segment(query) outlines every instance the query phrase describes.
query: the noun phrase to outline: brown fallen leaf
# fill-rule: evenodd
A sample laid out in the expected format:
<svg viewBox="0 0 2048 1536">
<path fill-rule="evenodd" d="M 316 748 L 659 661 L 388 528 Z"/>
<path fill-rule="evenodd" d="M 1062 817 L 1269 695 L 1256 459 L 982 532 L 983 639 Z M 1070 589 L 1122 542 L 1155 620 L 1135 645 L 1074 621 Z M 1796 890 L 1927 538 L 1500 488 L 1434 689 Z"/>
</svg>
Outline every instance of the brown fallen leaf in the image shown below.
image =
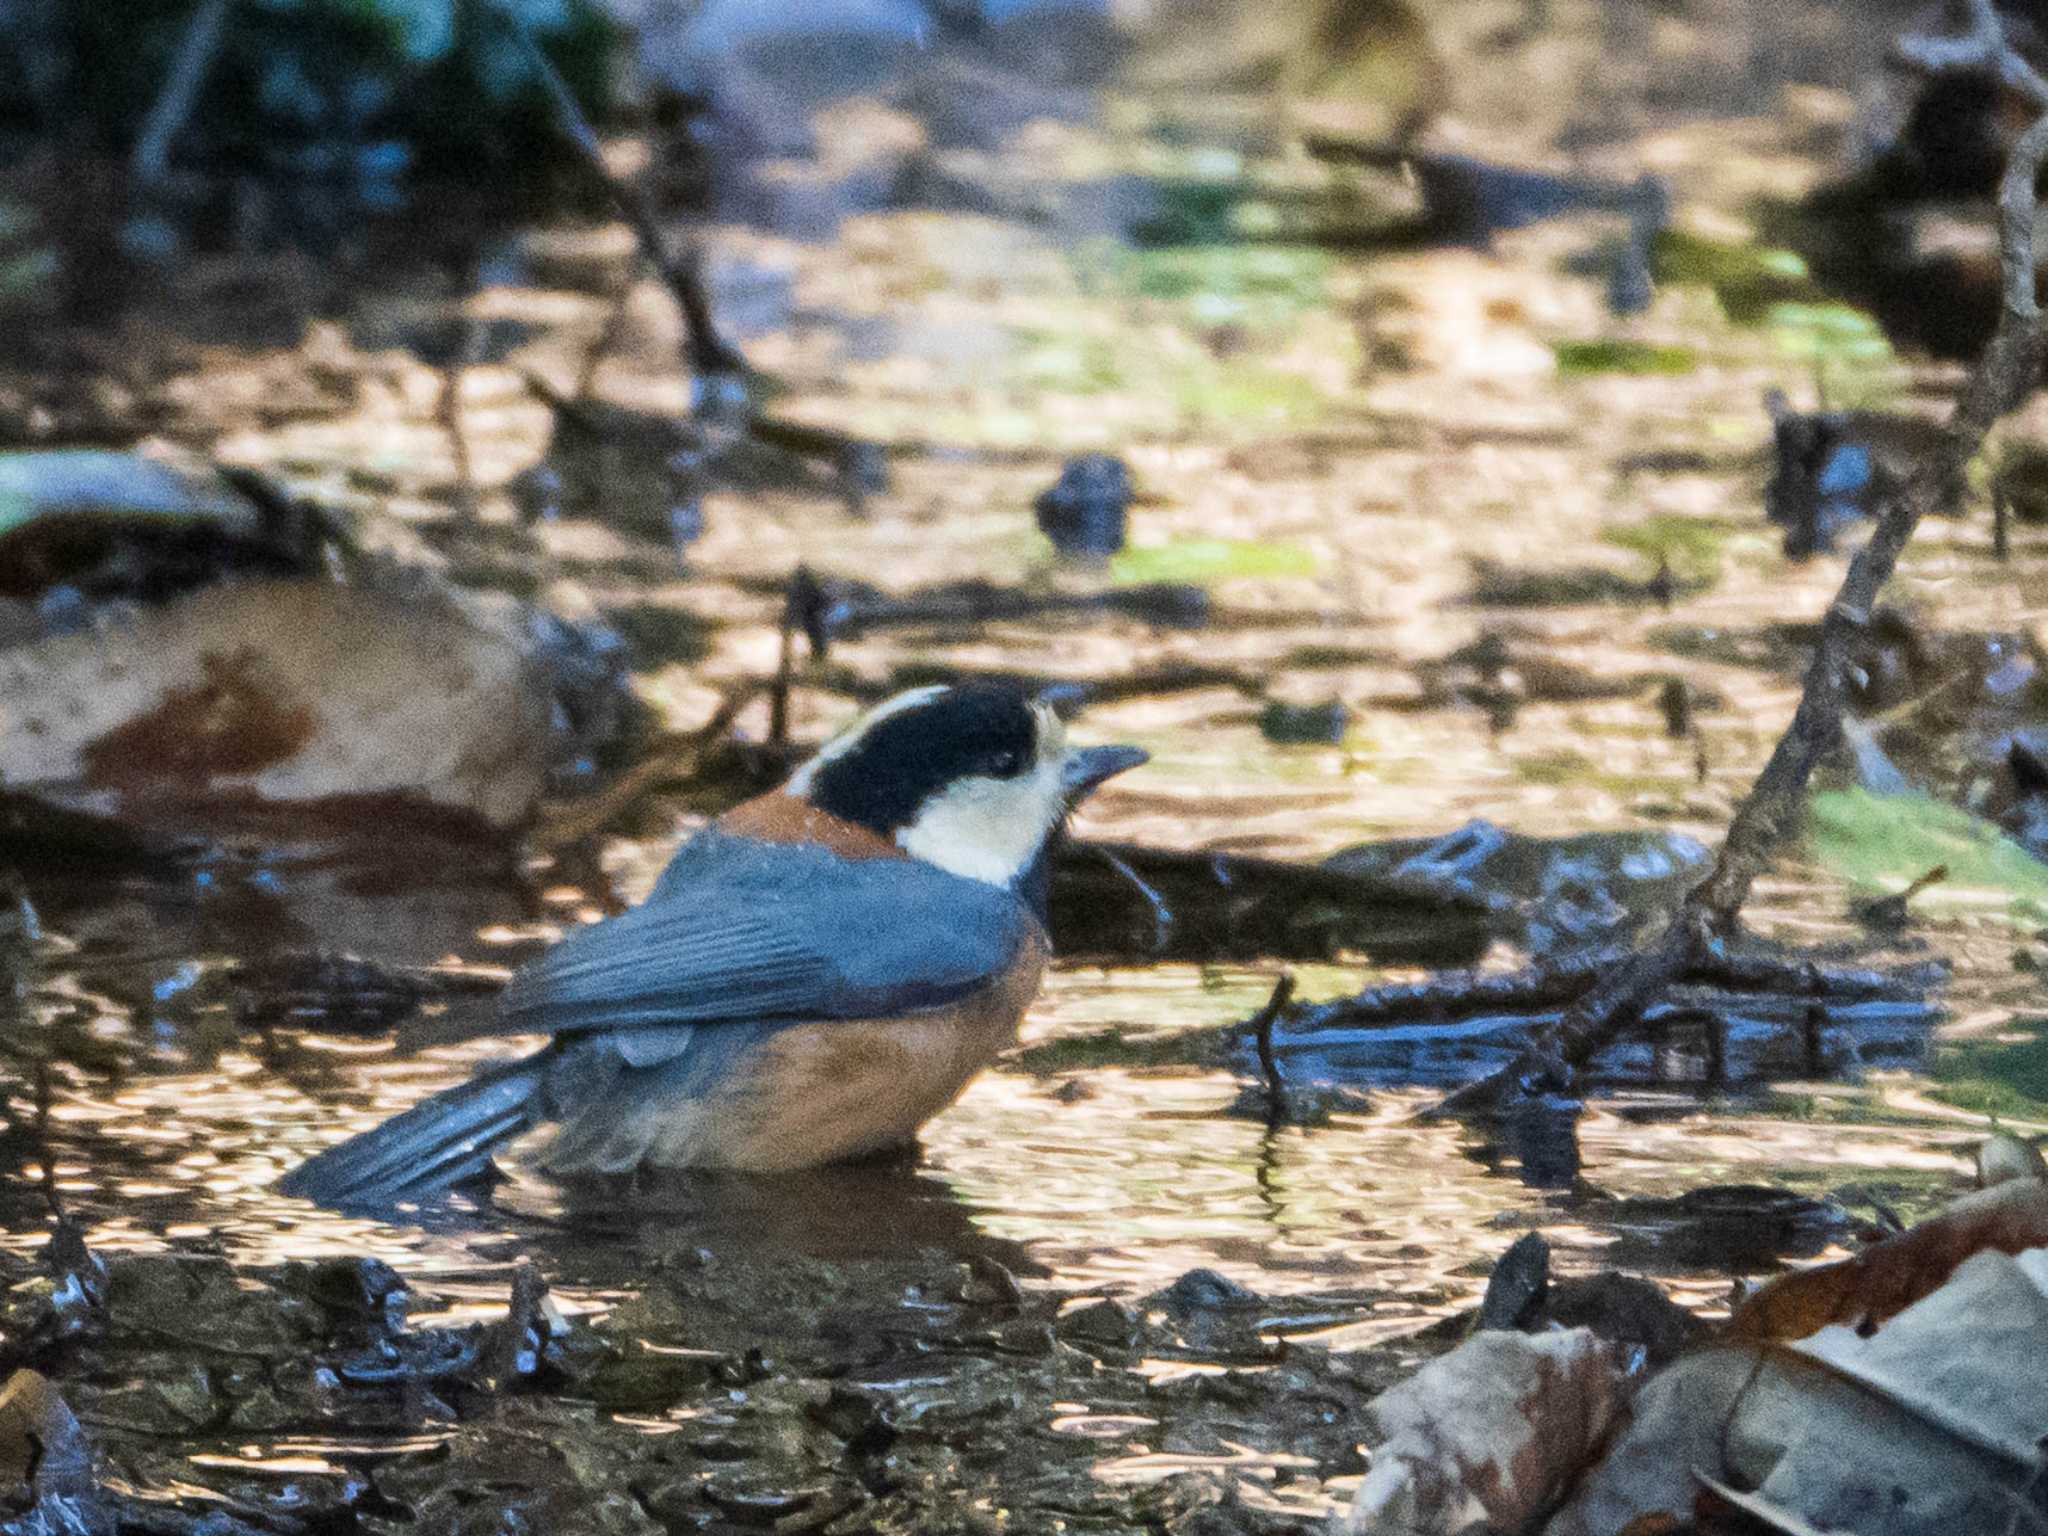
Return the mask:
<svg viewBox="0 0 2048 1536">
<path fill-rule="evenodd" d="M 1677 1518 L 1731 1504 L 1742 1511 L 1735 1529 L 1750 1530 L 1756 1521 L 1792 1536 L 1851 1531 L 1858 1536 L 1958 1536 L 2040 1528 L 2041 1443 L 2048 1430 L 2048 1379 L 2038 1367 L 2048 1348 L 2048 1248 L 2011 1256 L 1988 1248 L 1963 1260 L 1946 1282 L 1868 1336 L 1838 1325 L 1792 1343 L 1766 1339 L 1722 1340 L 1692 1352 L 1644 1385 L 1631 1404 L 1631 1421 L 1546 1529 L 1545 1536 L 1608 1536 L 1641 1521 Z"/>
<path fill-rule="evenodd" d="M 1728 1326 L 1729 1339 L 1803 1339 L 1831 1324 L 1878 1325 L 1940 1288 L 1966 1258 L 1986 1250 L 2012 1254 L 2048 1245 L 2048 1185 L 2035 1180 L 2013 1180 L 1964 1196 L 1938 1215 L 1851 1258 L 1777 1277 L 1738 1306 Z"/>
<path fill-rule="evenodd" d="M 1597 1453 L 1624 1411 L 1635 1385 L 1626 1353 L 1583 1328 L 1532 1335 L 1501 1331 L 1484 1331 L 1374 1400 L 1368 1411 L 1388 1439 L 1373 1452 L 1372 1464 L 1342 1530 L 1352 1536 L 1383 1532 L 1422 1536 L 1473 1529 L 1520 1530 L 1554 1506 Z"/>
<path fill-rule="evenodd" d="M 407 598 L 321 581 L 233 581 L 81 632 L 0 651 L 0 783 L 62 808 L 146 823 L 203 805 L 300 805 L 365 797 L 403 798 L 495 828 L 513 826 L 528 816 L 544 787 L 554 745 L 548 680 L 510 637 L 478 625 L 451 602 L 425 596 Z"/>
</svg>

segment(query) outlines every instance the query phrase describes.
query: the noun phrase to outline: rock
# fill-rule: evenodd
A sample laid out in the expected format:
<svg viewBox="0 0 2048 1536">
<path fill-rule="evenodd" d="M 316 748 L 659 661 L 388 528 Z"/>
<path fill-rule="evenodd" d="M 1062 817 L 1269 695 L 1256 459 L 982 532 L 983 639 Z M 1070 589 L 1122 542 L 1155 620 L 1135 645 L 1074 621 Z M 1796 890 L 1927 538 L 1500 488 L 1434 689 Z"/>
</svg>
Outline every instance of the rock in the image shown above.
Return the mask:
<svg viewBox="0 0 2048 1536">
<path fill-rule="evenodd" d="M 345 1257 L 308 1264 L 297 1262 L 288 1265 L 279 1281 L 281 1287 L 319 1306 L 339 1330 L 366 1328 L 377 1335 L 399 1331 L 412 1296 L 403 1279 L 384 1261 L 371 1257 Z"/>
<path fill-rule="evenodd" d="M 1212 1269 L 1198 1268 L 1184 1274 L 1167 1287 L 1147 1298 L 1147 1303 L 1177 1318 L 1208 1311 L 1245 1309 L 1258 1306 L 1263 1299 L 1248 1288 Z"/>
<path fill-rule="evenodd" d="M 214 1425 L 225 1416 L 227 1408 L 204 1367 L 186 1357 L 167 1351 L 154 1350 L 123 1355 L 126 1378 L 102 1390 L 82 1382 L 73 1389 L 89 1418 L 103 1428 L 151 1436 L 184 1437 Z"/>
<path fill-rule="evenodd" d="M 1341 743 L 1351 723 L 1350 711 L 1342 702 L 1332 700 L 1321 704 L 1293 704 L 1277 701 L 1269 703 L 1260 714 L 1259 725 L 1261 736 L 1274 744 L 1333 745 Z"/>
<path fill-rule="evenodd" d="M 717 1356 L 641 1353 L 607 1361 L 592 1374 L 587 1390 L 598 1407 L 610 1412 L 637 1413 L 661 1412 L 671 1409 L 714 1379 Z"/>
<path fill-rule="evenodd" d="M 1496 1265 L 1489 1280 L 1476 1325 L 1479 1330 L 1524 1328 L 1541 1311 L 1549 1286 L 1549 1245 L 1539 1232 L 1529 1232 L 1512 1244 Z"/>
<path fill-rule="evenodd" d="M 897 1431 L 891 1406 L 875 1394 L 836 1382 L 831 1387 L 825 1400 L 810 1411 L 810 1416 L 856 1454 L 872 1454 L 885 1450 L 896 1439 Z"/>
<path fill-rule="evenodd" d="M 1002 1353 L 1030 1357 L 1050 1356 L 1055 1347 L 1055 1335 L 1052 1326 L 1043 1320 L 1032 1318 L 1017 1318 L 1003 1325 L 995 1334 L 995 1347 Z"/>
<path fill-rule="evenodd" d="M 1585 1328 L 1613 1344 L 1641 1348 L 1651 1366 L 1663 1366 L 1706 1332 L 1705 1324 L 1648 1280 L 1611 1271 L 1594 1276 L 1565 1280 L 1552 1287 L 1544 1311 L 1551 1322 L 1567 1328 Z"/>
<path fill-rule="evenodd" d="M 1038 525 L 1064 559 L 1102 560 L 1124 548 L 1128 509 L 1134 496 L 1129 466 L 1113 455 L 1092 452 L 1068 460 L 1055 484 L 1040 494 L 1034 504 Z"/>
<path fill-rule="evenodd" d="M 493 1536 L 510 1531 L 575 1532 L 582 1536 L 666 1536 L 667 1529 L 633 1496 L 633 1457 L 638 1448 L 604 1432 L 590 1409 L 544 1400 L 510 1398 L 501 1403 L 489 1424 L 457 1430 L 441 1456 L 403 1458 L 380 1467 L 375 1474 L 378 1493 L 403 1505 L 411 1513 L 407 1528 L 428 1536 Z"/>
<path fill-rule="evenodd" d="M 1103 1298 L 1083 1305 L 1063 1314 L 1055 1324 L 1056 1335 L 1063 1341 L 1083 1348 L 1127 1350 L 1135 1346 L 1139 1335 L 1137 1319 L 1129 1307 L 1111 1298 Z"/>
<path fill-rule="evenodd" d="M 964 1266 L 957 1298 L 967 1306 L 1013 1308 L 1023 1305 L 1024 1293 L 1015 1276 L 1002 1264 L 984 1255 L 974 1255 Z"/>
<path fill-rule="evenodd" d="M 119 1260 L 110 1271 L 107 1301 L 110 1337 L 116 1342 L 150 1347 L 203 1342 L 209 1347 L 254 1359 L 292 1356 L 325 1336 L 316 1312 L 307 1303 L 267 1287 L 246 1287 L 226 1260 L 198 1256 L 138 1255 Z"/>
</svg>

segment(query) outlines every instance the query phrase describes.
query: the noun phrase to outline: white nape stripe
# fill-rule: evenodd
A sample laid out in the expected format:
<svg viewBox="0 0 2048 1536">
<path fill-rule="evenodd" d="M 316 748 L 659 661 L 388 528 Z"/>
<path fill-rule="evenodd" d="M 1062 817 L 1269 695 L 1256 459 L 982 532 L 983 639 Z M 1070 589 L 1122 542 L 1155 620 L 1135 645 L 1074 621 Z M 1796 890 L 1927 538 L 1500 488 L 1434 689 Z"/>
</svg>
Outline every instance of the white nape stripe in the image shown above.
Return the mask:
<svg viewBox="0 0 2048 1536">
<path fill-rule="evenodd" d="M 948 684 L 934 684 L 910 690 L 892 697 L 860 716 L 829 739 L 814 756 L 797 769 L 785 785 L 785 793 L 800 798 L 807 798 L 819 771 L 826 765 L 844 756 L 855 747 L 870 728 L 881 721 L 921 706 L 948 692 Z"/>
</svg>

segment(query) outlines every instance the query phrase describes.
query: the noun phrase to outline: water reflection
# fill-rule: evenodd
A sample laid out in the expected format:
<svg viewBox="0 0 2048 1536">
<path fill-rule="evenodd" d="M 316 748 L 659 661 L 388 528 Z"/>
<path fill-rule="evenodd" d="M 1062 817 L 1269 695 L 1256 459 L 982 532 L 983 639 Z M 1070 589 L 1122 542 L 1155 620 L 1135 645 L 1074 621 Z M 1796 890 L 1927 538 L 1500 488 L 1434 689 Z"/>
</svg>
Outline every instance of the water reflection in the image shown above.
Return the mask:
<svg viewBox="0 0 2048 1536">
<path fill-rule="evenodd" d="M 993 1257 L 1022 1275 L 1142 1295 L 1197 1267 L 1215 1268 L 1268 1295 L 1349 1290 L 1360 1322 L 1411 1324 L 1476 1297 L 1487 1261 L 1522 1229 L 1585 1209 L 1593 1225 L 1559 1239 L 1565 1267 L 1611 1242 L 1555 1137 L 1555 1115 L 1538 1115 L 1539 1135 L 1495 1141 L 1459 1126 L 1411 1123 L 1426 1093 L 1380 1091 L 1369 1109 L 1309 1131 L 1225 1115 L 1241 1087 L 1234 1072 L 1192 1065 L 1102 1066 L 1039 1075 L 1010 1068 L 990 1072 L 929 1129 L 921 1163 L 860 1166 L 778 1178 L 700 1177 L 567 1189 L 519 1175 L 492 1192 L 370 1222 L 275 1197 L 267 1187 L 299 1158 L 464 1075 L 500 1042 L 395 1057 L 378 1041 L 296 1041 L 322 1070 L 281 1073 L 247 1051 L 223 1051 L 209 1073 L 138 1074 L 110 1091 L 69 1091 L 53 1109 L 54 1170 L 62 1199 L 92 1220 L 93 1241 L 117 1249 L 155 1249 L 204 1232 L 239 1262 L 370 1252 L 415 1273 L 487 1272 L 514 1251 L 540 1254 L 571 1288 L 629 1286 L 649 1251 L 679 1243 L 758 1256 L 883 1257 L 929 1250 Z M 1776 1182 L 1821 1192 L 1852 1173 L 1930 1195 L 1959 1168 L 1968 1132 L 1758 1118 L 1672 1097 L 1651 1115 L 1596 1102 L 1582 1124 L 1583 1174 L 1607 1194 L 1665 1193 L 1703 1183 Z M 1056 976 L 1029 1043 L 1039 1051 L 1123 1016 L 1129 1039 L 1144 1043 L 1143 1018 L 1176 1018 L 1182 1027 L 1239 1017 L 1256 1004 L 1262 977 L 1170 968 L 1142 979 L 1087 971 Z M 14 1184 L 5 1221 L 18 1234 L 41 1227 L 40 1193 Z M 1502 1158 L 1543 1169 L 1543 1177 L 1501 1177 Z"/>
</svg>

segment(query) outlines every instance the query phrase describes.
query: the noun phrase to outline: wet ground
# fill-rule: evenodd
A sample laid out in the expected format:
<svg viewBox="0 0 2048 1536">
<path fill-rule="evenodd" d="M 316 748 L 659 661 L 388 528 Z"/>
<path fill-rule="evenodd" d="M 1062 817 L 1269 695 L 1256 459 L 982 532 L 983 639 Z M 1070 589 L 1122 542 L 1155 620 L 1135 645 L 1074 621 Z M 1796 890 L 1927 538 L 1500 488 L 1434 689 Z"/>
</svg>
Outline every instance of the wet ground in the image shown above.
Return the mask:
<svg viewBox="0 0 2048 1536">
<path fill-rule="evenodd" d="M 1664 282 L 1644 315 L 1611 316 L 1601 264 L 1623 230 L 1600 213 L 1500 235 L 1491 248 L 1347 252 L 1298 231 L 1397 217 L 1401 187 L 1342 178 L 1273 147 L 1263 107 L 1194 114 L 1115 95 L 1087 122 L 1040 122 L 1000 151 L 910 151 L 908 119 L 855 103 L 828 120 L 835 164 L 773 181 L 809 237 L 712 228 L 714 295 L 753 364 L 786 385 L 775 414 L 888 445 L 891 485 L 855 515 L 825 476 L 752 457 L 702 503 L 703 536 L 678 548 L 665 450 L 555 441 L 547 516 L 530 518 L 553 422 L 521 371 L 568 389 L 631 265 L 622 229 L 557 227 L 517 236 L 469 311 L 512 342 L 459 381 L 473 511 L 438 406 L 441 377 L 402 349 L 409 324 L 448 313 L 428 279 L 413 303 L 380 281 L 289 345 L 177 341 L 162 312 L 132 321 L 136 357 L 177 359 L 174 377 L 141 380 L 157 430 L 419 534 L 460 582 L 579 592 L 636 645 L 638 690 L 674 730 L 701 724 L 733 686 L 774 673 L 784 584 L 796 563 L 903 595 L 966 581 L 1065 593 L 1183 580 L 1210 593 L 1207 623 L 1157 625 L 1104 613 L 898 627 L 843 639 L 799 681 L 792 731 L 809 741 L 900 680 L 931 668 L 1004 669 L 1105 685 L 1083 734 L 1147 747 L 1153 762 L 1089 804 L 1079 831 L 1154 846 L 1314 859 L 1370 839 L 1437 836 L 1477 816 L 1528 834 L 1669 830 L 1712 844 L 1797 700 L 1797 653 L 1780 626 L 1818 616 L 1840 577 L 1838 557 L 1790 565 L 1762 516 L 1770 389 L 1936 412 L 1958 378 L 1815 306 L 1738 324 L 1704 284 Z M 612 1439 L 556 1396 L 512 1403 L 498 1425 L 630 1462 L 637 1513 L 579 1515 L 591 1529 L 912 1528 L 1117 1530 L 1166 1526 L 1222 1491 L 1293 1523 L 1348 1497 L 1359 1403 L 1423 1348 L 1409 1336 L 1477 1301 L 1493 1258 L 1540 1227 L 1566 1275 L 1624 1266 L 1711 1310 L 1735 1273 L 1846 1241 L 1855 1222 L 1774 1230 L 1745 1255 L 1658 1200 L 1707 1185 L 1763 1184 L 1912 1218 L 1961 1180 L 1990 1103 L 2018 1130 L 2048 1128 L 2048 1113 L 1980 1067 L 1988 1045 L 2025 1051 L 2037 990 L 2007 893 L 1951 883 L 1898 945 L 1871 951 L 1843 875 L 1797 848 L 1760 887 L 1750 918 L 1774 938 L 1955 967 L 1929 1061 L 1737 1094 L 1639 1087 L 1588 1107 L 1575 1188 L 1541 1189 L 1480 1131 L 1408 1119 L 1438 1088 L 1373 1078 L 1314 1129 L 1235 1112 L 1249 1065 L 1221 1031 L 1258 1009 L 1275 965 L 1063 966 L 1008 1059 L 928 1129 L 918 1164 L 587 1197 L 516 1178 L 490 1200 L 377 1224 L 268 1194 L 283 1169 L 454 1079 L 499 1043 L 402 1056 L 388 1031 L 242 1016 L 230 967 L 287 947 L 351 951 L 390 965 L 506 966 L 610 898 L 637 899 L 708 802 L 677 796 L 589 859 L 549 867 L 418 845 L 324 859 L 220 857 L 167 874 L 23 870 L 59 950 L 41 983 L 57 999 L 53 1187 L 99 1253 L 207 1253 L 253 1272 L 296 1260 L 375 1255 L 463 1321 L 502 1301 L 514 1259 L 534 1259 L 570 1314 L 604 1315 L 626 1355 L 694 1362 L 618 1409 Z M 1755 250 L 1758 198 L 1791 199 L 1832 171 L 1876 39 L 1830 10 L 1726 3 L 1623 22 L 1568 6 L 1543 38 L 1501 35 L 1519 7 L 1463 7 L 1445 24 L 1478 149 L 1569 143 L 1602 175 L 1669 177 L 1679 231 Z M 304 1489 L 324 1509 L 368 1466 L 389 1499 L 450 1435 L 458 1465 L 483 1452 L 429 1409 L 358 1434 L 199 1409 L 123 1417 L 103 1380 L 73 1404 L 152 1476 L 188 1453 L 196 1485 Z M 2010 563 L 1994 565 L 1985 507 L 1922 532 L 1893 593 L 1929 630 L 2027 631 L 2048 543 L 2022 527 Z M 1104 568 L 1058 568 L 1030 512 L 1071 451 L 1122 453 L 1138 483 L 1131 548 Z M 641 281 L 594 389 L 617 406 L 672 412 L 686 401 L 666 295 Z M 230 313 L 282 275 L 189 271 L 168 301 L 184 330 Z M 1249 1309 L 1118 1309 L 1208 1269 L 1264 1298 Z M 1225 209 L 1224 238 L 1147 248 L 1120 237 L 1143 214 Z M 1341 740 L 1282 746 L 1260 730 L 1269 705 L 1345 705 Z M 1310 999 L 1413 974 L 1342 962 L 1295 968 Z M 44 1192 L 26 1179 L 5 1195 L 13 1246 L 45 1240 Z M 879 1400 L 905 1439 L 896 1471 L 858 1421 Z M 912 163 L 941 207 L 875 206 Z M 1677 678 L 1698 702 L 1693 731 L 1673 737 L 1659 699 Z M 1486 636 L 1505 665 L 1446 658 Z"/>
</svg>

